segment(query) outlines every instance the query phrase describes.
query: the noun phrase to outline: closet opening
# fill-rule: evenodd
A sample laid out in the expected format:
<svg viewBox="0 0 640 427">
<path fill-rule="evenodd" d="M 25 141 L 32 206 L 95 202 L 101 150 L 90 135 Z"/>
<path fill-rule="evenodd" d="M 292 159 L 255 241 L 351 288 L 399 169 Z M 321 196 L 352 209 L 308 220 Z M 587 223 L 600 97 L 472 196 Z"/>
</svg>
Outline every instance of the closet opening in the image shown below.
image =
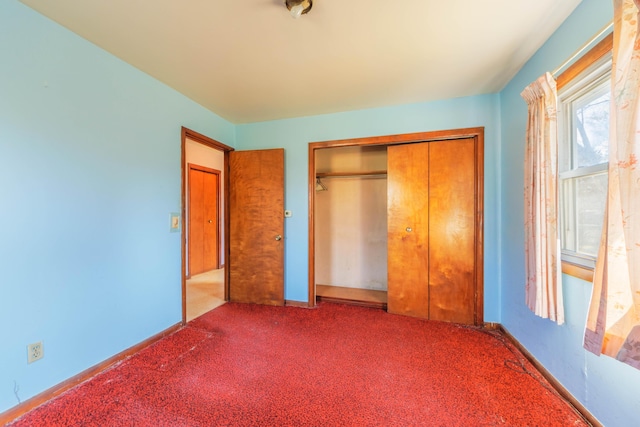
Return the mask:
<svg viewBox="0 0 640 427">
<path fill-rule="evenodd" d="M 316 182 L 315 197 L 315 266 L 316 300 L 336 301 L 387 309 L 387 280 L 386 173 L 386 146 L 346 146 L 320 149 L 316 150 L 315 169 Z"/>
</svg>

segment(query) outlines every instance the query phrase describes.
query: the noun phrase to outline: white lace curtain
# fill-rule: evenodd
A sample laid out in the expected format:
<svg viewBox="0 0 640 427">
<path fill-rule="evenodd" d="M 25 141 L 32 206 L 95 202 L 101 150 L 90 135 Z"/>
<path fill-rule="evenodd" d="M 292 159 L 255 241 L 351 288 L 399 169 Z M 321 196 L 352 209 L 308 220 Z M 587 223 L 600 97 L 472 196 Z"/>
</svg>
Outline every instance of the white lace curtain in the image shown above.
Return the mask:
<svg viewBox="0 0 640 427">
<path fill-rule="evenodd" d="M 594 274 L 594 283 L 585 336 L 585 348 L 597 354 L 605 354 L 640 369 L 640 163 L 640 38 L 638 32 L 638 24 L 640 0 L 614 0 L 614 29 L 610 139 L 609 180 L 606 210 L 600 248 Z"/>
<path fill-rule="evenodd" d="M 557 223 L 558 198 L 557 181 L 558 168 L 557 139 L 557 120 L 556 116 L 557 102 L 556 82 L 550 73 L 546 73 L 528 86 L 521 95 L 528 104 L 528 117 L 525 154 L 524 179 L 526 304 L 536 315 L 553 320 L 560 324 L 564 323 L 564 315 L 561 276 L 560 245 Z"/>
</svg>

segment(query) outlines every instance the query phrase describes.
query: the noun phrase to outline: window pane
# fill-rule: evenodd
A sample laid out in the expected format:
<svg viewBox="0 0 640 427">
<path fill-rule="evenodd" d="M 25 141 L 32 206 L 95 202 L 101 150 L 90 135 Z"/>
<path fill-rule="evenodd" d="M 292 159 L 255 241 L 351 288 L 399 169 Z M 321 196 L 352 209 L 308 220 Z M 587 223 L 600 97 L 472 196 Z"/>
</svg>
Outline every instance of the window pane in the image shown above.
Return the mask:
<svg viewBox="0 0 640 427">
<path fill-rule="evenodd" d="M 593 256 L 597 256 L 603 222 L 607 190 L 607 173 L 600 173 L 600 174 L 577 178 L 575 178 L 576 190 L 576 197 L 577 243 L 576 252 Z"/>
<path fill-rule="evenodd" d="M 607 168 L 609 157 L 609 123 L 611 92 L 611 58 L 609 53 L 594 62 L 558 92 L 558 119 L 559 127 L 558 138 L 560 210 L 559 214 L 562 249 L 562 260 L 589 268 L 593 268 L 599 247 L 606 203 L 608 172 Z"/>
<path fill-rule="evenodd" d="M 561 230 L 561 246 L 562 250 L 576 251 L 576 232 L 575 195 L 575 179 L 563 179 L 561 187 L 561 207 L 562 205 L 561 222 L 562 227 Z"/>
<path fill-rule="evenodd" d="M 572 166 L 576 168 L 595 165 L 608 162 L 609 115 L 610 97 L 610 89 L 595 98 L 591 97 L 586 99 L 576 101 L 574 108 L 574 121 L 576 128 L 576 163 Z"/>
</svg>

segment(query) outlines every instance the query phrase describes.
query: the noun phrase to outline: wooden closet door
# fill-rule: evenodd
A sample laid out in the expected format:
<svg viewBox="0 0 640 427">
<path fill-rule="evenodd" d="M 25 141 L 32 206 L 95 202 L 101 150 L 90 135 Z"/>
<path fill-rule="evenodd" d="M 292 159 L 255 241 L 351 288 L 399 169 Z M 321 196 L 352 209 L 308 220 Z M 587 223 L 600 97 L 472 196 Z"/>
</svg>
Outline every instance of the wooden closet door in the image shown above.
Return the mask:
<svg viewBox="0 0 640 427">
<path fill-rule="evenodd" d="M 218 234 L 219 220 L 219 171 L 198 165 L 188 164 L 188 210 L 189 214 L 188 225 L 188 250 L 189 276 L 219 268 L 219 238 Z"/>
<path fill-rule="evenodd" d="M 429 143 L 415 143 L 411 144 L 389 146 L 387 151 L 388 219 L 388 312 L 424 318 L 429 318 L 428 273 L 429 267 Z"/>
<path fill-rule="evenodd" d="M 388 147 L 388 312 L 436 320 L 468 324 L 473 324 L 477 321 L 476 304 L 476 224 L 477 196 L 475 138 L 466 138 L 392 146 Z"/>
<path fill-rule="evenodd" d="M 429 298 L 430 302 L 429 319 L 468 324 L 475 324 L 475 294 L 476 290 L 475 275 L 476 245 L 475 240 L 476 232 L 475 227 L 476 197 L 475 144 L 473 138 L 453 140 L 429 142 Z"/>
</svg>

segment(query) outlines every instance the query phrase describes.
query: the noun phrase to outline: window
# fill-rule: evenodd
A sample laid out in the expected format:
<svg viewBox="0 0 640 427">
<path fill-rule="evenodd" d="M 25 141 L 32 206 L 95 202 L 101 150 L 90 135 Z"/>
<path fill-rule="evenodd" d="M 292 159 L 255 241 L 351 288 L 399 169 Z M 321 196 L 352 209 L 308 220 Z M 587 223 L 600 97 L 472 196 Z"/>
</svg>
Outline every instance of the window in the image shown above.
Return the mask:
<svg viewBox="0 0 640 427">
<path fill-rule="evenodd" d="M 560 223 L 562 249 L 562 260 L 582 267 L 593 268 L 599 247 L 607 194 L 609 146 L 609 112 L 611 93 L 611 57 L 610 52 L 591 64 L 561 87 L 558 93 L 559 159 Z"/>
</svg>

